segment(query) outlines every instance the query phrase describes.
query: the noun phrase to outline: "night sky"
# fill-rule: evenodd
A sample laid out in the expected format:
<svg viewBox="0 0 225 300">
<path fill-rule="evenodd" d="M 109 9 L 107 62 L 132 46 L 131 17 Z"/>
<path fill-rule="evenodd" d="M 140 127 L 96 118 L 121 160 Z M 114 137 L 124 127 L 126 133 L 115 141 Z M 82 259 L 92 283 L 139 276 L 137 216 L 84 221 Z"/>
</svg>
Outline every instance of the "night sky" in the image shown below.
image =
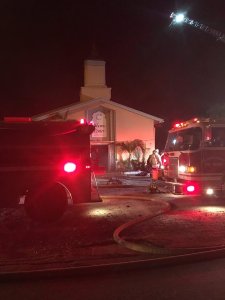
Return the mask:
<svg viewBox="0 0 225 300">
<path fill-rule="evenodd" d="M 225 103 L 225 43 L 218 41 L 212 36 L 189 25 L 171 26 L 170 14 L 179 10 L 186 11 L 188 17 L 225 33 L 225 9 L 224 1 L 210 0 L 199 1 L 195 0 L 188 1 L 164 0 L 144 1 L 140 0 L 86 1 L 58 1 L 23 0 L 19 1 L 2 0 L 0 6 L 0 32 L 1 36 L 0 59 L 0 86 L 1 116 L 18 115 L 28 116 L 40 113 L 79 101 L 80 88 L 83 84 L 83 63 L 85 59 L 91 58 L 92 46 L 96 46 L 100 58 L 106 60 L 106 76 L 107 86 L 112 88 L 112 100 L 119 103 L 165 119 L 166 125 L 173 120 L 184 119 L 199 115 L 203 115 L 216 103 L 221 104 Z"/>
</svg>

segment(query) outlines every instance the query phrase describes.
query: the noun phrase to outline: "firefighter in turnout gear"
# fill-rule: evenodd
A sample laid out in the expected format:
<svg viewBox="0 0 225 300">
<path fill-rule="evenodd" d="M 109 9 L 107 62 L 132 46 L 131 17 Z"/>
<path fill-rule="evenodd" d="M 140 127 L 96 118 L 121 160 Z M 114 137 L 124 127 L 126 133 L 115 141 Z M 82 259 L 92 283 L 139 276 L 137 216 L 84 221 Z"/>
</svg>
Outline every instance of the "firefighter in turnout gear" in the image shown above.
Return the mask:
<svg viewBox="0 0 225 300">
<path fill-rule="evenodd" d="M 147 165 L 150 171 L 153 169 L 159 169 L 161 165 L 161 158 L 156 148 L 155 150 L 153 150 L 152 154 L 148 157 L 147 161 Z"/>
</svg>

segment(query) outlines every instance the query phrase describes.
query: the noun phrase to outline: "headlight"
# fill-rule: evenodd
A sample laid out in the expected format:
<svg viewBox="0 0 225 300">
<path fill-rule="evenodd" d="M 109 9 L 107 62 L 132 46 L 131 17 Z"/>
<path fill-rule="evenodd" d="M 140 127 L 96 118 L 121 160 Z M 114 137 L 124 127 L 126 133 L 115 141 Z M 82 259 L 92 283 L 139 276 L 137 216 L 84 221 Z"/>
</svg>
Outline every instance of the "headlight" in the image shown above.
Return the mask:
<svg viewBox="0 0 225 300">
<path fill-rule="evenodd" d="M 183 173 L 186 172 L 187 167 L 183 165 L 180 165 L 179 168 L 179 172 Z"/>
<path fill-rule="evenodd" d="M 209 195 L 213 195 L 214 194 L 214 190 L 211 188 L 207 188 L 206 190 L 206 194 Z"/>
<path fill-rule="evenodd" d="M 179 172 L 184 173 L 195 173 L 196 171 L 196 167 L 192 166 L 190 166 L 180 165 L 179 168 Z"/>
</svg>

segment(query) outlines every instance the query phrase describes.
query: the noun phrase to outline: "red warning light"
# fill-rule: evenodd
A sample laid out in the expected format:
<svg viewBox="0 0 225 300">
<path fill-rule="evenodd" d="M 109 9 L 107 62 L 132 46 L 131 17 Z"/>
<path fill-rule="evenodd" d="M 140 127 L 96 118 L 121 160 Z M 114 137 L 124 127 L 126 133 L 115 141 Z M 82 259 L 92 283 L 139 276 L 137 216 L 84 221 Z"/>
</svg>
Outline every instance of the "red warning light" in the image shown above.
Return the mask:
<svg viewBox="0 0 225 300">
<path fill-rule="evenodd" d="M 187 188 L 187 192 L 193 193 L 195 190 L 195 186 L 193 185 L 188 185 Z"/>
<path fill-rule="evenodd" d="M 161 161 L 162 159 L 162 164 L 163 166 L 167 166 L 169 163 L 169 159 L 168 155 L 164 154 L 165 155 L 162 155 Z"/>
<path fill-rule="evenodd" d="M 187 183 L 185 187 L 185 193 L 191 195 L 191 194 L 195 195 L 199 194 L 200 190 L 199 185 L 197 183 L 189 182 L 191 183 Z"/>
<path fill-rule="evenodd" d="M 80 119 L 80 124 L 85 124 L 85 119 L 81 118 L 83 119 Z"/>
<path fill-rule="evenodd" d="M 176 128 L 183 128 L 188 126 L 188 122 L 179 122 L 178 124 L 178 122 L 174 124 L 173 127 Z"/>
<path fill-rule="evenodd" d="M 76 169 L 76 164 L 72 162 L 68 162 L 64 164 L 64 171 L 68 173 L 71 173 L 75 171 Z"/>
</svg>

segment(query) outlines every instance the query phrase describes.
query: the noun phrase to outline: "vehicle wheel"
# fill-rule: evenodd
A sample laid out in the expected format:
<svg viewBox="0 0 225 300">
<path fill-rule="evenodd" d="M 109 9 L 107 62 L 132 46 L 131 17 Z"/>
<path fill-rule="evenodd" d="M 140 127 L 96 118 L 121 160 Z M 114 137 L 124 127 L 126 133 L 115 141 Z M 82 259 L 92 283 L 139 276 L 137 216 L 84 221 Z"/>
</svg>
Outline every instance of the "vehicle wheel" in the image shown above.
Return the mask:
<svg viewBox="0 0 225 300">
<path fill-rule="evenodd" d="M 25 199 L 25 209 L 28 215 L 33 219 L 37 221 L 44 222 L 50 222 L 55 221 L 61 217 L 65 211 L 67 207 L 68 203 L 67 195 L 66 191 L 64 187 L 58 183 L 56 183 L 44 189 L 42 185 L 35 188 L 30 189 L 27 193 Z"/>
</svg>

